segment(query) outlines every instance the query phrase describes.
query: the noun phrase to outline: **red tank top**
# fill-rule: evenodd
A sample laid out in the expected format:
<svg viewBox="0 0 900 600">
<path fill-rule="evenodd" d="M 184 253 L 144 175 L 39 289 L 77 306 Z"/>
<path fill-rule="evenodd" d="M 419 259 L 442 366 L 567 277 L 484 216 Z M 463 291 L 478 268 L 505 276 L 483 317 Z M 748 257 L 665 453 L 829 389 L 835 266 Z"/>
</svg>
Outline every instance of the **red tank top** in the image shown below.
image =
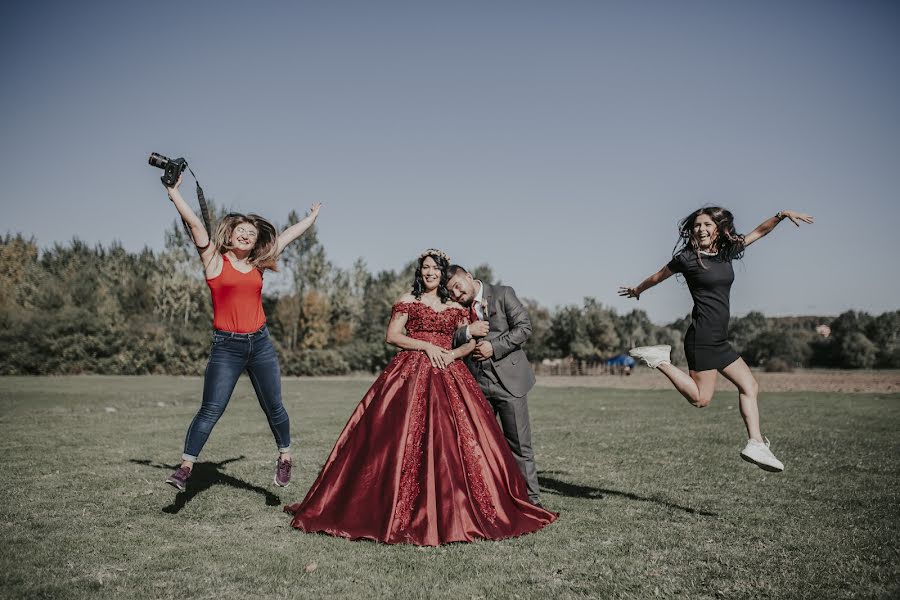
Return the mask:
<svg viewBox="0 0 900 600">
<path fill-rule="evenodd" d="M 248 333 L 258 330 L 264 325 L 266 320 L 261 301 L 263 282 L 262 275 L 258 269 L 243 273 L 234 268 L 225 254 L 222 254 L 223 264 L 221 274 L 211 279 L 206 279 L 211 292 L 214 314 L 213 327 L 218 330 L 240 333 Z"/>
</svg>

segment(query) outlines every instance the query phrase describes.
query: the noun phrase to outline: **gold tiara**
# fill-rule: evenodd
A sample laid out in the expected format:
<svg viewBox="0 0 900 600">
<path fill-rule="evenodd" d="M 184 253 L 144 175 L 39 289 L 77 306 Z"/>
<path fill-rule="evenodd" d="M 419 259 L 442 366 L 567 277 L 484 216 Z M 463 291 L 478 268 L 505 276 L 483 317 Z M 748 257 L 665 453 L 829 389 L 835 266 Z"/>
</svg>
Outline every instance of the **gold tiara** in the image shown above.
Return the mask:
<svg viewBox="0 0 900 600">
<path fill-rule="evenodd" d="M 430 255 L 435 256 L 442 258 L 449 263 L 450 259 L 448 255 L 442 251 L 434 248 L 430 248 L 421 253 L 418 258 L 421 260 Z"/>
</svg>

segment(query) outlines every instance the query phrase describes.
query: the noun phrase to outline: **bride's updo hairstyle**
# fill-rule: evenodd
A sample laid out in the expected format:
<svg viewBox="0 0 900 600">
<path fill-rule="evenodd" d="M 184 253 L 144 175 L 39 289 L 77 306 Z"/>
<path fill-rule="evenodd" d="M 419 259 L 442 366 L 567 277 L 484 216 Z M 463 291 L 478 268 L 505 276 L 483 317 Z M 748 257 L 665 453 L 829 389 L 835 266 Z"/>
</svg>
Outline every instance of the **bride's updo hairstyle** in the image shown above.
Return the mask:
<svg viewBox="0 0 900 600">
<path fill-rule="evenodd" d="M 426 250 L 418 257 L 412 289 L 412 295 L 419 301 L 426 288 L 422 273 L 422 266 L 425 259 L 430 256 L 436 263 L 441 272 L 441 278 L 437 289 L 437 293 L 442 303 L 446 303 L 450 295 L 447 286 L 449 278 L 447 273 L 450 262 L 449 258 L 446 253 L 438 249 L 431 248 Z"/>
</svg>

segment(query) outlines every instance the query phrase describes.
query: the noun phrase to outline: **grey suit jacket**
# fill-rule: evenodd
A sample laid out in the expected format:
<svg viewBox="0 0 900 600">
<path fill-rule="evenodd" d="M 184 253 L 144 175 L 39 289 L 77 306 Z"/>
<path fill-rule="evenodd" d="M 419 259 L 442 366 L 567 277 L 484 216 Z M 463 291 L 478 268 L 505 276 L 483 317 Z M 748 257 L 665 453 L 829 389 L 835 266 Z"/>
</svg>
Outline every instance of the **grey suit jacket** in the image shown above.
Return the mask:
<svg viewBox="0 0 900 600">
<path fill-rule="evenodd" d="M 494 354 L 490 361 L 502 386 L 516 397 L 525 396 L 535 383 L 535 376 L 525 353 L 521 348 L 531 335 L 532 327 L 526 308 L 518 298 L 512 287 L 499 285 L 489 285 L 483 283 L 482 304 L 484 315 L 489 324 L 489 333 L 483 339 L 491 342 Z M 461 327 L 456 332 L 454 338 L 454 347 L 462 345 L 467 342 L 465 327 Z M 466 366 L 477 376 L 480 368 L 470 355 L 466 359 Z"/>
</svg>

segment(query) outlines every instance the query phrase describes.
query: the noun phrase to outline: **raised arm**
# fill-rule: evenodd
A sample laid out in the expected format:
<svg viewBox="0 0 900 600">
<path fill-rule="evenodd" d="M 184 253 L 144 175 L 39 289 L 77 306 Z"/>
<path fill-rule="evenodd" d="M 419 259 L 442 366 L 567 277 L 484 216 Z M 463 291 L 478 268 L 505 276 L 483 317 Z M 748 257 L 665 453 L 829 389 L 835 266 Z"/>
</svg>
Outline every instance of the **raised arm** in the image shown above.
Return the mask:
<svg viewBox="0 0 900 600">
<path fill-rule="evenodd" d="M 182 182 L 181 175 L 173 187 L 166 187 L 167 194 L 174 205 L 180 216 L 187 225 L 191 233 L 192 238 L 197 248 L 204 266 L 208 268 L 212 259 L 218 256 L 215 249 L 211 243 L 209 232 L 208 233 L 203 222 L 183 198 L 180 192 L 179 188 Z"/>
<path fill-rule="evenodd" d="M 765 221 L 744 237 L 744 245 L 745 247 L 760 239 L 769 233 L 783 220 L 787 218 L 799 228 L 801 222 L 812 224 L 815 219 L 810 215 L 787 210 L 789 211 L 780 211 L 774 216 Z"/>
<path fill-rule="evenodd" d="M 302 219 L 295 224 L 285 229 L 277 238 L 277 244 L 276 255 L 280 255 L 283 251 L 285 247 L 298 238 L 309 229 L 316 220 L 322 203 L 317 202 L 312 205 L 308 214 Z"/>
<path fill-rule="evenodd" d="M 658 271 L 644 280 L 637 287 L 629 287 L 623 286 L 619 288 L 618 295 L 620 296 L 639 299 L 641 294 L 648 289 L 671 277 L 673 273 L 667 264 Z"/>
</svg>

